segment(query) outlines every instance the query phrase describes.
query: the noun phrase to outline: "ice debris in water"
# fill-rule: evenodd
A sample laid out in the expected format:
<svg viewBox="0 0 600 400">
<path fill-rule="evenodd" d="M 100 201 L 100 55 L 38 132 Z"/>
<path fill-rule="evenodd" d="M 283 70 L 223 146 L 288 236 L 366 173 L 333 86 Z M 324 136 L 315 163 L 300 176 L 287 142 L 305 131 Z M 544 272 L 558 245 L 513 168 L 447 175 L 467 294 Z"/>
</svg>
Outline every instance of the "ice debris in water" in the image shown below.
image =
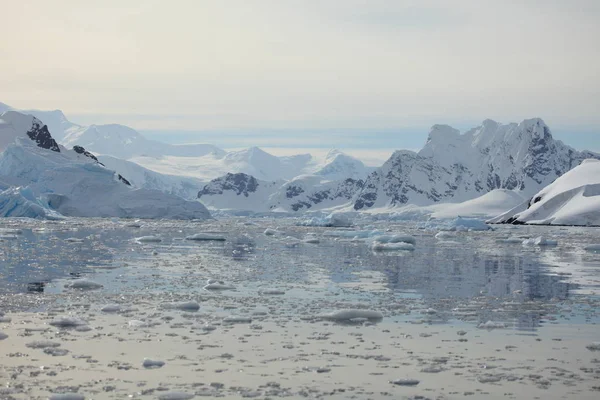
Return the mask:
<svg viewBox="0 0 600 400">
<path fill-rule="evenodd" d="M 378 236 L 383 234 L 383 232 L 376 230 L 330 230 L 323 233 L 324 236 L 336 237 L 349 238 L 366 238 Z"/>
<path fill-rule="evenodd" d="M 252 319 L 248 317 L 238 316 L 229 316 L 225 318 L 224 317 L 223 322 L 230 324 L 243 323 L 251 323 Z"/>
<path fill-rule="evenodd" d="M 209 279 L 204 287 L 205 290 L 231 290 L 235 289 L 235 287 L 231 285 L 227 284 L 223 281 L 213 279 Z"/>
<path fill-rule="evenodd" d="M 110 305 L 106 305 L 103 307 L 101 309 L 102 312 L 110 313 L 114 313 L 122 311 L 121 310 L 121 306 L 118 304 L 108 304 Z"/>
<path fill-rule="evenodd" d="M 69 288 L 75 289 L 86 290 L 93 290 L 98 289 L 103 287 L 103 285 L 88 279 L 83 278 L 81 279 L 77 279 L 66 284 L 65 286 Z"/>
<path fill-rule="evenodd" d="M 435 236 L 436 239 L 442 240 L 447 239 L 451 239 L 456 238 L 456 234 L 452 233 L 448 231 L 439 231 Z"/>
<path fill-rule="evenodd" d="M 264 232 L 264 234 L 268 236 L 272 236 L 276 235 L 277 231 L 273 229 L 269 228 L 267 228 Z"/>
<path fill-rule="evenodd" d="M 192 394 L 187 393 L 183 392 L 165 392 L 167 393 L 163 393 L 158 396 L 158 400 L 188 400 L 193 398 L 196 397 Z"/>
<path fill-rule="evenodd" d="M 348 214 L 343 213 L 335 212 L 337 213 L 332 213 L 324 217 L 314 217 L 298 222 L 297 225 L 302 226 L 331 227 L 348 227 L 352 226 L 352 222 Z"/>
<path fill-rule="evenodd" d="M 373 239 L 375 242 L 382 243 L 406 243 L 414 245 L 416 244 L 416 240 L 413 236 L 401 234 L 397 234 L 393 235 L 384 235 L 378 236 Z"/>
<path fill-rule="evenodd" d="M 131 320 L 128 322 L 128 326 L 134 328 L 140 328 L 149 327 L 149 324 L 143 321 L 139 320 Z"/>
<path fill-rule="evenodd" d="M 125 224 L 124 226 L 126 227 L 137 228 L 141 228 L 142 225 L 141 224 L 139 221 L 133 221 L 135 222 L 130 222 Z"/>
<path fill-rule="evenodd" d="M 592 244 L 587 246 L 586 247 L 585 245 L 584 250 L 592 252 L 600 252 L 600 244 Z"/>
<path fill-rule="evenodd" d="M 284 295 L 285 293 L 285 291 L 278 289 L 264 289 L 259 291 L 259 294 L 266 295 Z"/>
<path fill-rule="evenodd" d="M 479 324 L 477 328 L 490 330 L 495 329 L 501 329 L 506 328 L 506 324 L 501 322 L 489 321 L 487 321 L 487 322 Z"/>
<path fill-rule="evenodd" d="M 587 345 L 586 348 L 591 351 L 600 351 L 600 342 L 594 342 L 594 343 Z"/>
<path fill-rule="evenodd" d="M 51 400 L 85 400 L 85 396 L 77 393 L 65 393 L 61 394 L 54 394 L 50 395 L 48 399 Z"/>
<path fill-rule="evenodd" d="M 187 237 L 186 236 L 186 240 L 195 241 L 225 241 L 226 239 L 224 236 L 215 234 L 207 233 L 198 233 Z"/>
<path fill-rule="evenodd" d="M 166 362 L 158 360 L 153 360 L 146 358 L 145 358 L 142 364 L 143 367 L 149 369 L 156 368 L 160 368 L 164 366 Z"/>
<path fill-rule="evenodd" d="M 51 325 L 57 327 L 71 327 L 86 326 L 87 324 L 86 322 L 78 318 L 63 316 L 65 317 L 60 317 L 55 319 L 48 323 Z"/>
<path fill-rule="evenodd" d="M 525 240 L 521 243 L 525 246 L 557 246 L 558 242 L 555 240 L 550 240 L 540 236 L 540 237 Z"/>
<path fill-rule="evenodd" d="M 400 242 L 396 243 L 386 243 L 374 242 L 371 247 L 373 251 L 389 251 L 398 250 L 411 251 L 415 249 L 414 245 L 409 243 Z"/>
<path fill-rule="evenodd" d="M 306 237 L 303 241 L 304 243 L 311 244 L 316 244 L 320 243 L 320 241 L 314 234 L 310 234 L 306 236 Z"/>
<path fill-rule="evenodd" d="M 499 239 L 496 241 L 500 243 L 515 244 L 521 244 L 523 241 L 523 239 L 518 237 L 507 237 L 509 238 Z"/>
<path fill-rule="evenodd" d="M 84 241 L 84 239 L 78 238 L 68 238 L 64 239 L 66 242 L 77 243 L 83 243 Z"/>
<path fill-rule="evenodd" d="M 0 331 L 0 340 L 4 340 L 8 338 L 8 335 Z"/>
<path fill-rule="evenodd" d="M 60 343 L 47 340 L 40 340 L 38 341 L 30 342 L 26 344 L 26 347 L 35 349 L 39 349 L 54 348 L 59 347 L 62 345 Z"/>
<path fill-rule="evenodd" d="M 419 384 L 420 382 L 419 380 L 413 379 L 397 379 L 399 380 L 395 380 L 391 381 L 391 383 L 396 385 L 403 386 L 415 386 Z"/>
<path fill-rule="evenodd" d="M 423 228 L 430 229 L 434 229 L 446 231 L 485 231 L 493 229 L 482 220 L 474 218 L 464 218 L 460 216 L 450 221 L 446 220 L 431 220 L 427 222 L 423 225 Z"/>
<path fill-rule="evenodd" d="M 199 303 L 195 301 L 190 301 L 186 302 L 183 302 L 169 303 L 164 306 L 168 308 L 186 311 L 197 311 L 201 308 L 200 307 Z"/>
<path fill-rule="evenodd" d="M 142 243 L 157 243 L 162 241 L 163 240 L 159 237 L 155 236 L 143 236 L 135 239 L 137 240 L 135 241 Z"/>
<path fill-rule="evenodd" d="M 360 318 L 378 320 L 383 319 L 383 314 L 380 312 L 372 310 L 354 309 L 347 309 L 333 312 L 328 314 L 324 314 L 320 316 L 322 319 L 334 321 L 347 321 Z"/>
</svg>

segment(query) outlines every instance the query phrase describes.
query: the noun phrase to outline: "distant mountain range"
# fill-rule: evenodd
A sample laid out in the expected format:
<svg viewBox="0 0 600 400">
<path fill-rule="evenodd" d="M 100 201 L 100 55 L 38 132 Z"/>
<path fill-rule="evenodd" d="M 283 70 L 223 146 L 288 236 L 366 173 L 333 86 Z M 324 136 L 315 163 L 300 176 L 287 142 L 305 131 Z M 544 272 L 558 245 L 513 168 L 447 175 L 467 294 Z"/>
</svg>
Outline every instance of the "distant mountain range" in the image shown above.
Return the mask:
<svg viewBox="0 0 600 400">
<path fill-rule="evenodd" d="M 529 198 L 586 159 L 600 159 L 600 155 L 589 151 L 578 151 L 553 138 L 547 125 L 539 118 L 525 120 L 520 123 L 501 124 L 487 119 L 481 125 L 463 133 L 447 125 L 434 125 L 423 148 L 418 152 L 398 150 L 379 168 L 366 167 L 361 161 L 334 149 L 321 162 L 308 154 L 285 157 L 276 157 L 256 147 L 238 151 L 227 152 L 212 145 L 170 145 L 149 140 L 131 128 L 119 125 L 94 125 L 85 127 L 70 123 L 61 111 L 27 111 L 43 121 L 60 144 L 68 146 L 78 145 L 97 155 L 100 161 L 126 178 L 136 187 L 155 189 L 189 199 L 199 198 L 202 203 L 216 209 L 298 212 L 327 209 L 359 211 L 391 209 L 408 205 L 427 206 L 444 203 L 459 203 L 479 197 L 496 189 L 512 190 L 520 197 Z M 0 103 L 0 111 L 11 108 Z"/>
</svg>

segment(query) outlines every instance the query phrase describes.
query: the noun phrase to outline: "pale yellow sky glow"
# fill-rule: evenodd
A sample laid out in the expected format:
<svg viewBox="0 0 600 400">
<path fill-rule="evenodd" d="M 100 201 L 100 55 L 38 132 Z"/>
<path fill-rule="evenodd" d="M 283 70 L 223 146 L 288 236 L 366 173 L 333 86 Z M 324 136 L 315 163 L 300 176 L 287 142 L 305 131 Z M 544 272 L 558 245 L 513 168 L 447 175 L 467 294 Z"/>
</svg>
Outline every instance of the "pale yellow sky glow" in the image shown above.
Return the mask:
<svg viewBox="0 0 600 400">
<path fill-rule="evenodd" d="M 96 1 L 76 0 L 0 1 L 0 101 L 19 108 L 62 109 L 69 115 L 87 114 L 110 115 L 116 122 L 127 123 L 141 129 L 204 129 L 269 127 L 273 128 L 388 127 L 490 117 L 504 121 L 540 116 L 560 126 L 590 126 L 600 123 L 600 19 L 600 1 L 514 1 L 458 0 L 454 1 L 330 0 L 244 0 Z"/>
</svg>

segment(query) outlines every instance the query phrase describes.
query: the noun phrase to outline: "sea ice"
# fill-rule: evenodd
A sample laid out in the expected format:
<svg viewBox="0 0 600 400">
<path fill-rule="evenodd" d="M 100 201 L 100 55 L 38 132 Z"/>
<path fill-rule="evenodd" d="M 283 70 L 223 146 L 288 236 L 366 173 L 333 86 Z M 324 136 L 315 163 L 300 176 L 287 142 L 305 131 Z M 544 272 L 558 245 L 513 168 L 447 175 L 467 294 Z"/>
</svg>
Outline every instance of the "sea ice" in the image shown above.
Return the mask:
<svg viewBox="0 0 600 400">
<path fill-rule="evenodd" d="M 594 342 L 594 343 L 587 345 L 586 348 L 591 351 L 600 351 L 600 342 Z"/>
<path fill-rule="evenodd" d="M 142 243 L 157 243 L 162 241 L 162 239 L 156 236 L 145 236 L 137 238 L 136 237 L 136 241 Z"/>
<path fill-rule="evenodd" d="M 93 290 L 98 289 L 103 287 L 103 285 L 93 281 L 84 278 L 82 279 L 78 279 L 68 283 L 65 286 L 70 288 L 84 290 Z"/>
<path fill-rule="evenodd" d="M 231 290 L 235 289 L 235 287 L 231 285 L 227 284 L 223 281 L 216 280 L 212 279 L 209 279 L 204 287 L 205 290 Z"/>
<path fill-rule="evenodd" d="M 51 400 L 85 400 L 85 396 L 77 393 L 66 393 L 62 394 L 54 394 L 50 395 L 48 399 Z"/>
<path fill-rule="evenodd" d="M 83 243 L 84 241 L 84 239 L 78 238 L 71 238 L 73 237 L 64 239 L 66 242 L 77 243 Z"/>
<path fill-rule="evenodd" d="M 60 343 L 47 340 L 40 340 L 38 341 L 30 342 L 26 344 L 26 347 L 30 348 L 39 349 L 54 348 L 59 347 L 62 345 Z"/>
<path fill-rule="evenodd" d="M 272 236 L 276 235 L 277 231 L 273 229 L 269 228 L 267 228 L 264 232 L 264 234 L 268 236 Z"/>
<path fill-rule="evenodd" d="M 557 240 L 552 240 L 546 239 L 540 236 L 540 237 L 525 240 L 521 243 L 525 246 L 557 246 L 558 244 Z"/>
<path fill-rule="evenodd" d="M 149 369 L 156 368 L 160 368 L 165 365 L 165 362 L 163 361 L 157 360 L 153 360 L 146 358 L 145 358 L 142 364 L 143 367 Z"/>
<path fill-rule="evenodd" d="M 263 295 L 284 295 L 285 293 L 285 291 L 278 289 L 264 289 L 259 291 L 259 293 Z"/>
<path fill-rule="evenodd" d="M 371 247 L 372 250 L 377 251 L 387 251 L 400 250 L 411 251 L 415 249 L 415 247 L 413 244 L 401 242 L 395 243 L 384 243 L 374 242 Z"/>
<path fill-rule="evenodd" d="M 103 307 L 101 309 L 102 312 L 110 313 L 114 313 L 122 311 L 121 310 L 121 306 L 118 304 L 108 304 L 110 305 L 106 305 Z"/>
<path fill-rule="evenodd" d="M 380 312 L 371 310 L 355 309 L 347 309 L 333 312 L 328 314 L 324 314 L 320 316 L 323 319 L 335 321 L 348 321 L 354 319 L 361 318 L 365 318 L 371 320 L 378 320 L 383 319 L 383 314 Z"/>
<path fill-rule="evenodd" d="M 87 323 L 79 318 L 71 317 L 63 316 L 65 317 L 60 317 L 55 319 L 50 322 L 49 321 L 49 325 L 57 327 L 74 327 L 83 326 L 87 325 Z"/>
<path fill-rule="evenodd" d="M 165 306 L 168 308 L 170 308 L 185 311 L 197 311 L 201 308 L 200 307 L 199 303 L 195 301 L 190 301 L 186 302 L 182 302 L 170 303 Z"/>
<path fill-rule="evenodd" d="M 584 250 L 592 252 L 600 252 L 600 244 L 592 244 L 587 246 L 586 247 L 585 245 Z"/>
<path fill-rule="evenodd" d="M 502 322 L 488 321 L 484 323 L 480 323 L 477 328 L 490 330 L 495 329 L 502 329 L 506 328 L 506 324 Z"/>
<path fill-rule="evenodd" d="M 395 380 L 391 381 L 391 383 L 396 385 L 403 386 L 415 386 L 419 384 L 420 382 L 419 380 L 413 379 L 397 379 L 399 380 Z"/>
<path fill-rule="evenodd" d="M 414 245 L 416 244 L 416 239 L 412 236 L 400 234 L 397 234 L 393 235 L 384 235 L 378 236 L 373 239 L 375 242 L 382 243 L 406 243 Z"/>
<path fill-rule="evenodd" d="M 225 241 L 226 239 L 224 236 L 215 234 L 207 233 L 198 233 L 193 235 L 186 237 L 186 240 L 197 241 Z"/>
<path fill-rule="evenodd" d="M 8 338 L 8 335 L 0 331 L 0 340 L 4 340 Z"/>
<path fill-rule="evenodd" d="M 224 317 L 223 322 L 226 323 L 230 324 L 243 323 L 251 323 L 252 319 L 248 317 L 238 316 L 229 316 L 225 318 Z"/>
<path fill-rule="evenodd" d="M 456 238 L 456 235 L 450 232 L 446 231 L 439 231 L 435 236 L 436 239 L 442 240 Z"/>
<path fill-rule="evenodd" d="M 149 327 L 149 324 L 143 321 L 139 320 L 131 320 L 128 322 L 128 326 L 134 328 L 142 328 Z"/>
<path fill-rule="evenodd" d="M 187 393 L 183 392 L 165 392 L 167 393 L 163 393 L 158 396 L 158 400 L 188 400 L 193 398 L 196 397 L 192 394 Z"/>
</svg>

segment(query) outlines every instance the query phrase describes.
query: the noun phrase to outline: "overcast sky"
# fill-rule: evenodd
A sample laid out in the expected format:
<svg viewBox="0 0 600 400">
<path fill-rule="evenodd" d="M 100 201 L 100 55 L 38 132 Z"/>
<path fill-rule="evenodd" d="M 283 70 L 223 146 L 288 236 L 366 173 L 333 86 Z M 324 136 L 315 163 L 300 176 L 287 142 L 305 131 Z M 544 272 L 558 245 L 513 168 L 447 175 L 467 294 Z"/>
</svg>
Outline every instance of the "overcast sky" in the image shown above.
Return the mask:
<svg viewBox="0 0 600 400">
<path fill-rule="evenodd" d="M 297 143 L 300 132 L 309 132 L 301 147 L 317 146 L 320 139 L 337 147 L 361 147 L 373 137 L 378 146 L 389 138 L 391 147 L 419 147 L 432 123 L 450 123 L 462 129 L 490 117 L 503 123 L 541 116 L 567 144 L 571 133 L 576 146 L 600 149 L 600 15 L 599 0 L 406 0 L 166 0 L 51 0 L 0 0 L 0 101 L 18 108 L 61 109 L 75 122 L 119 122 L 170 139 L 187 136 L 203 141 L 228 140 L 221 132 L 234 132 L 231 148 L 235 143 L 267 140 L 273 145 Z M 347 129 L 355 132 L 348 136 L 340 133 Z"/>
</svg>

